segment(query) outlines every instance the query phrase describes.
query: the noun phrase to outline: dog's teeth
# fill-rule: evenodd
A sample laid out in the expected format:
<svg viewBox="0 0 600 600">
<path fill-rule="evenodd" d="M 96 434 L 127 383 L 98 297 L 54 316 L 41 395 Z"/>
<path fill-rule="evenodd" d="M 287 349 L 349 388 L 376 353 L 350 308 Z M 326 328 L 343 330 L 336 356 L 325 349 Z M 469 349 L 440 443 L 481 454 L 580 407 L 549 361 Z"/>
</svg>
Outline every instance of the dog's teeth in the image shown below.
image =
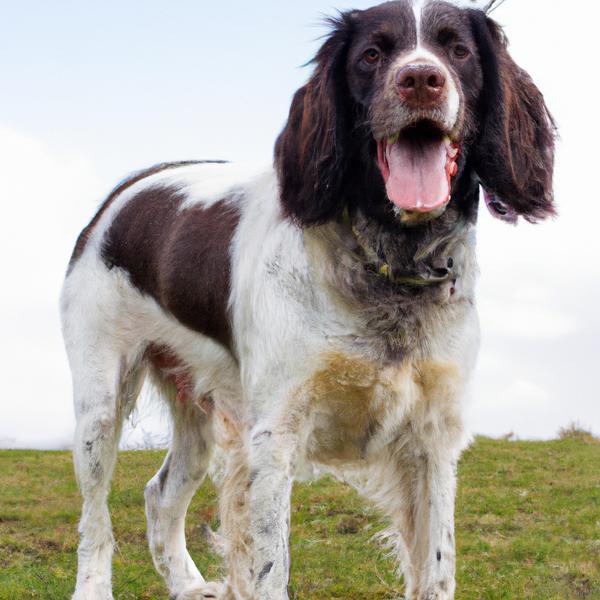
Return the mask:
<svg viewBox="0 0 600 600">
<path fill-rule="evenodd" d="M 388 138 L 388 145 L 393 145 L 398 141 L 399 137 L 399 133 L 396 133 Z"/>
</svg>

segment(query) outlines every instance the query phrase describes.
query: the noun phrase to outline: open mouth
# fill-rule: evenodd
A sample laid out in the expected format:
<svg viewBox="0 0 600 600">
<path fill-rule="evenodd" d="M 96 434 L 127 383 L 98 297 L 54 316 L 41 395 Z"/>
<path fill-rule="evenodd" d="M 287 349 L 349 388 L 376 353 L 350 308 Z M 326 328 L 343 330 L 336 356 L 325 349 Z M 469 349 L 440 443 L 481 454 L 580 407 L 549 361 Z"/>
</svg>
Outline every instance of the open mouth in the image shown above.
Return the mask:
<svg viewBox="0 0 600 600">
<path fill-rule="evenodd" d="M 460 151 L 460 146 L 434 124 L 428 121 L 422 121 L 388 138 L 377 141 L 378 164 L 385 182 L 388 197 L 393 204 L 400 209 L 424 213 L 432 212 L 445 206 L 450 201 L 452 179 L 458 172 L 458 158 Z"/>
</svg>

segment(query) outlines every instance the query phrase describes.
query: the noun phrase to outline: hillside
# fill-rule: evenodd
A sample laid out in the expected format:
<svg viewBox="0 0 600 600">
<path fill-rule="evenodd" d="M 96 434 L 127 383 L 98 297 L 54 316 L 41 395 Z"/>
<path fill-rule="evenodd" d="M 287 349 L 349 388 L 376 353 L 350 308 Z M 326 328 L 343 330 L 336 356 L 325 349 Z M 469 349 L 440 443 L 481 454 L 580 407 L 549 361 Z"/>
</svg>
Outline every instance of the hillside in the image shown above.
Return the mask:
<svg viewBox="0 0 600 600">
<path fill-rule="evenodd" d="M 460 482 L 457 501 L 458 583 L 457 600 L 535 600 L 600 599 L 600 444 L 573 440 L 546 442 L 513 442 L 478 439 L 462 458 L 459 472 Z M 80 505 L 70 454 L 61 452 L 1 451 L 0 456 L 0 600 L 34 598 L 67 599 L 74 586 L 77 523 Z M 292 598 L 307 599 L 342 598 L 348 600 L 401 598 L 401 586 L 394 579 L 393 566 L 371 537 L 383 525 L 352 491 L 328 478 L 316 483 L 295 485 L 292 524 Z M 168 595 L 152 566 L 145 538 L 143 486 L 161 464 L 162 451 L 122 452 L 111 496 L 111 508 L 118 547 L 115 553 L 114 590 L 116 600 L 163 599 Z M 203 523 L 215 524 L 214 490 L 205 484 L 194 500 L 188 520 L 188 534 L 192 555 L 207 578 L 219 577 L 218 559 L 207 550 L 202 533 Z"/>
</svg>

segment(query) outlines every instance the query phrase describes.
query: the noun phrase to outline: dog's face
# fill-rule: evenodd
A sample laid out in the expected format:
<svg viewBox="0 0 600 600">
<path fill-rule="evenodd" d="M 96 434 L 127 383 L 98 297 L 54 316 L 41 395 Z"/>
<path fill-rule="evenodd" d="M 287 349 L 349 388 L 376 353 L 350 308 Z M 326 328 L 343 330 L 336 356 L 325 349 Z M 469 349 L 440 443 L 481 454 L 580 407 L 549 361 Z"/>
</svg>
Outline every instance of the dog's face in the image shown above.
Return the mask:
<svg viewBox="0 0 600 600">
<path fill-rule="evenodd" d="M 511 221 L 519 214 L 532 221 L 552 214 L 553 124 L 542 97 L 528 75 L 514 63 L 507 52 L 505 39 L 499 27 L 480 10 L 464 9 L 446 2 L 399 0 L 366 10 L 345 13 L 332 22 L 333 30 L 314 60 L 316 67 L 313 77 L 295 96 L 287 125 L 277 143 L 276 154 L 283 205 L 287 213 L 303 225 L 323 222 L 336 216 L 346 205 L 360 203 L 365 211 L 388 221 L 402 212 L 422 213 L 433 218 L 442 213 L 455 193 L 481 181 L 492 213 Z"/>
<path fill-rule="evenodd" d="M 452 179 L 458 172 L 458 159 L 461 143 L 473 137 L 475 126 L 473 118 L 483 82 L 483 76 L 467 13 L 451 5 L 436 3 L 413 9 L 408 3 L 392 3 L 358 13 L 354 16 L 355 29 L 349 44 L 346 65 L 348 88 L 352 97 L 368 117 L 368 124 L 377 147 L 377 162 L 386 186 L 388 199 L 400 209 L 421 212 L 432 212 L 445 206 L 450 198 Z"/>
</svg>

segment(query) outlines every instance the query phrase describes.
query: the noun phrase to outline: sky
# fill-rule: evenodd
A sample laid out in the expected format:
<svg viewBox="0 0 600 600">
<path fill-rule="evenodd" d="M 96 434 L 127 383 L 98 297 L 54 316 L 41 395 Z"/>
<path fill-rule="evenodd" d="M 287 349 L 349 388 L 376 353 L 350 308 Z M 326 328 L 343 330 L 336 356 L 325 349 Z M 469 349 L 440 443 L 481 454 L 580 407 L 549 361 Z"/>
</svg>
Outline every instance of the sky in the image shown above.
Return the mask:
<svg viewBox="0 0 600 600">
<path fill-rule="evenodd" d="M 0 401 L 0 447 L 65 448 L 71 444 L 73 425 L 70 377 L 60 334 L 57 297 L 75 238 L 109 190 L 129 172 L 165 160 L 212 158 L 258 162 L 270 160 L 274 141 L 285 120 L 292 94 L 308 77 L 311 69 L 302 66 L 318 49 L 321 17 L 338 9 L 369 7 L 372 2 L 279 1 L 210 3 L 200 0 L 65 1 L 16 3 L 0 0 L 0 199 L 1 206 L 0 265 L 4 283 L 0 297 L 0 369 L 3 385 Z M 508 0 L 492 14 L 506 28 L 514 59 L 534 77 L 557 121 L 560 132 L 555 183 L 559 218 L 541 225 L 507 226 L 481 211 L 478 232 L 480 275 L 478 296 L 483 344 L 469 402 L 470 431 L 495 436 L 513 433 L 520 438 L 550 438 L 571 421 L 600 434 L 600 402 L 596 375 L 600 367 L 600 239 L 599 142 L 596 24 L 600 8 L 588 1 L 585 14 L 553 0 Z M 143 446 L 151 439 L 167 439 L 167 417 L 145 399 L 124 432 L 123 447 Z"/>
</svg>

